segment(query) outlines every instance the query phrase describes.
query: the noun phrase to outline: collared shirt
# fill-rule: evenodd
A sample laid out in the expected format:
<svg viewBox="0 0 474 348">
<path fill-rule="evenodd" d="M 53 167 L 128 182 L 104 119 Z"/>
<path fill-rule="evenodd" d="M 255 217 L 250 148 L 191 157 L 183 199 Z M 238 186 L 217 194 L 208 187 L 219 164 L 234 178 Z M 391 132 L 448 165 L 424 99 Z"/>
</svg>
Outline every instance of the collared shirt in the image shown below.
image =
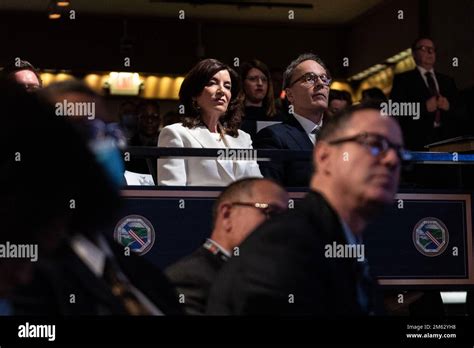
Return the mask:
<svg viewBox="0 0 474 348">
<path fill-rule="evenodd" d="M 319 124 L 314 123 L 314 122 L 307 118 L 299 115 L 295 113 L 293 113 L 293 114 L 297 120 L 301 125 L 305 131 L 312 143 L 315 144 L 316 142 L 316 138 L 315 129 L 317 133 L 322 126 L 323 122 L 323 117 L 321 117 Z"/>
<path fill-rule="evenodd" d="M 108 258 L 113 259 L 113 253 L 102 236 L 98 236 L 98 245 L 96 245 L 82 235 L 76 235 L 71 239 L 70 244 L 73 250 L 76 254 L 84 263 L 98 278 L 102 278 L 104 273 L 106 259 Z M 129 284 L 130 290 L 140 303 L 153 315 L 163 315 L 163 312 L 156 307 L 144 294 L 132 285 L 124 274 L 120 271 L 119 277 L 125 280 Z"/>
<path fill-rule="evenodd" d="M 420 72 L 424 81 L 426 86 L 429 88 L 429 86 L 426 75 L 424 75 L 428 72 L 430 72 L 434 80 L 438 94 L 439 92 L 439 85 L 433 68 L 429 70 L 426 69 L 420 66 L 417 66 L 417 68 Z"/>
<path fill-rule="evenodd" d="M 214 249 L 216 252 L 214 253 L 220 252 L 226 256 L 228 258 L 232 257 L 231 256 L 231 253 L 220 245 L 220 244 L 210 238 L 207 238 L 204 247 L 212 252 L 214 251 L 210 249 Z"/>
</svg>

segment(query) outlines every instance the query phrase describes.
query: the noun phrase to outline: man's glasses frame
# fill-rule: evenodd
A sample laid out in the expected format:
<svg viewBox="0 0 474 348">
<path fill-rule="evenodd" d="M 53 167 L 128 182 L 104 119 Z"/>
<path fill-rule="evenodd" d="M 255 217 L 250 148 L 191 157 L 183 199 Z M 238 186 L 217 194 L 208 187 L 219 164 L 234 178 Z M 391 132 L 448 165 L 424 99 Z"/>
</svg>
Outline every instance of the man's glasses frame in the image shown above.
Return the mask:
<svg viewBox="0 0 474 348">
<path fill-rule="evenodd" d="M 328 86 L 330 85 L 332 80 L 327 74 L 323 74 L 319 75 L 312 72 L 307 72 L 309 73 L 306 73 L 289 84 L 288 88 L 292 87 L 294 85 L 299 81 L 303 81 L 303 85 L 307 85 L 305 86 L 310 87 L 315 86 L 317 79 L 320 79 L 323 84 L 323 85 Z"/>
<path fill-rule="evenodd" d="M 397 155 L 401 161 L 406 161 L 411 159 L 411 155 L 409 151 L 406 151 L 402 145 L 395 144 L 391 142 L 386 138 L 380 134 L 368 132 L 364 132 L 353 136 L 341 138 L 326 142 L 331 145 L 335 145 L 340 144 L 346 142 L 355 142 L 366 147 L 374 157 L 385 155 L 389 149 L 394 149 Z"/>
<path fill-rule="evenodd" d="M 421 46 L 416 47 L 416 50 L 422 50 L 424 52 L 432 53 L 436 53 L 436 48 L 434 47 L 421 45 Z"/>
<path fill-rule="evenodd" d="M 245 206 L 255 208 L 261 211 L 266 217 L 268 219 L 280 214 L 284 213 L 286 210 L 276 205 L 266 203 L 262 203 L 238 202 L 232 202 L 231 205 L 234 206 L 234 205 L 239 206 Z"/>
</svg>

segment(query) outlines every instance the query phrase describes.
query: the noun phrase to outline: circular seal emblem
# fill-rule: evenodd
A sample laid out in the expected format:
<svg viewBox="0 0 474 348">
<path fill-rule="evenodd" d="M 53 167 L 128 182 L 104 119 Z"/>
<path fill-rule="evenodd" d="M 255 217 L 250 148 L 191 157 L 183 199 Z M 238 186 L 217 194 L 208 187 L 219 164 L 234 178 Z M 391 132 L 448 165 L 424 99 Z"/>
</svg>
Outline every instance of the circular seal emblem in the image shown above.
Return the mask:
<svg viewBox="0 0 474 348">
<path fill-rule="evenodd" d="M 449 234 L 446 225 L 439 219 L 432 217 L 427 217 L 420 220 L 415 226 L 413 230 L 413 242 L 417 250 L 423 255 L 431 257 L 437 256 L 443 253 L 447 247 L 449 240 Z"/>
<path fill-rule="evenodd" d="M 132 251 L 140 255 L 146 254 L 153 246 L 155 239 L 155 231 L 150 221 L 144 217 L 139 215 L 128 215 L 120 220 L 116 225 L 114 231 L 114 237 L 116 241 L 125 247 L 128 247 Z"/>
</svg>

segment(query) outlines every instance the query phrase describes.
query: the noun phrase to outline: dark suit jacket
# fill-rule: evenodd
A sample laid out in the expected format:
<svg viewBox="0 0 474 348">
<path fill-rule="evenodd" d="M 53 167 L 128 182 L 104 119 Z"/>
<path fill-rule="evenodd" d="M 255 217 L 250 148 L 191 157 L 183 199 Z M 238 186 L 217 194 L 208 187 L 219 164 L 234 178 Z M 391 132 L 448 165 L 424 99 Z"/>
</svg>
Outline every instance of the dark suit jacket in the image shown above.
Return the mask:
<svg viewBox="0 0 474 348">
<path fill-rule="evenodd" d="M 277 149 L 300 150 L 312 150 L 314 146 L 300 124 L 294 116 L 290 115 L 283 123 L 267 127 L 258 132 L 253 146 L 258 149 Z M 276 161 L 260 162 L 259 165 L 263 176 L 271 178 L 277 181 L 287 187 L 307 187 L 312 173 L 312 163 L 310 158 L 308 161 Z"/>
<path fill-rule="evenodd" d="M 106 282 L 96 276 L 82 261 L 69 246 L 64 244 L 53 257 L 40 259 L 35 271 L 33 284 L 19 290 L 14 299 L 15 314 L 38 315 L 127 315 L 125 308 L 119 300 L 112 293 Z M 109 243 L 120 268 L 134 286 L 139 290 L 165 314 L 182 314 L 176 293 L 168 281 L 160 271 L 141 257 L 133 254 L 125 257 L 123 247 L 114 242 Z M 72 295 L 74 295 L 74 304 L 70 300 Z"/>
<path fill-rule="evenodd" d="M 184 309 L 187 314 L 196 315 L 201 315 L 205 313 L 206 306 L 210 288 L 218 272 L 226 262 L 219 255 L 215 255 L 202 246 L 190 255 L 179 261 L 166 269 L 165 273 L 177 290 L 178 294 L 184 294 L 185 298 L 184 305 Z"/>
<path fill-rule="evenodd" d="M 364 315 L 357 299 L 356 270 L 357 260 L 352 258 L 325 258 L 325 245 L 335 242 L 341 244 L 346 243 L 340 219 L 320 193 L 310 192 L 299 206 L 287 214 L 268 221 L 252 233 L 240 246 L 240 256 L 235 256 L 222 268 L 212 288 L 208 302 L 207 313 L 215 315 L 250 315 L 254 314 L 340 316 Z"/>
<path fill-rule="evenodd" d="M 427 112 L 426 105 L 426 101 L 432 97 L 419 70 L 415 69 L 401 74 L 395 75 L 391 93 L 391 99 L 396 102 L 420 102 L 420 119 L 414 120 L 410 117 L 402 116 L 398 118 L 404 134 L 406 147 L 411 150 L 428 151 L 423 146 L 430 143 L 455 136 L 458 130 L 462 130 L 462 115 L 459 114 L 459 98 L 457 89 L 454 80 L 448 76 L 435 72 L 436 79 L 439 87 L 439 93 L 443 96 L 447 98 L 450 104 L 450 108 L 448 112 L 441 111 L 441 127 L 434 129 L 433 126 L 435 114 Z"/>
</svg>

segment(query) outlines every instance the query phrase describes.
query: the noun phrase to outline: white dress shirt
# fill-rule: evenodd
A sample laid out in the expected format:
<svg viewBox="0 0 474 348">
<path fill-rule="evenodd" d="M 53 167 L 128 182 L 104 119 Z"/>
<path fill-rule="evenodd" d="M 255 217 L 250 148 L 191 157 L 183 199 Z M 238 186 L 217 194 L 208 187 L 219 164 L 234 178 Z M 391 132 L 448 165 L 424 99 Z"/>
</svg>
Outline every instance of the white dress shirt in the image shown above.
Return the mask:
<svg viewBox="0 0 474 348">
<path fill-rule="evenodd" d="M 293 115 L 294 115 L 297 120 L 301 125 L 305 131 L 312 143 L 315 144 L 316 142 L 316 135 L 314 131 L 317 130 L 317 131 L 322 127 L 323 121 L 323 117 L 321 117 L 319 124 L 314 123 L 314 122 L 307 118 L 294 113 Z"/>
</svg>

